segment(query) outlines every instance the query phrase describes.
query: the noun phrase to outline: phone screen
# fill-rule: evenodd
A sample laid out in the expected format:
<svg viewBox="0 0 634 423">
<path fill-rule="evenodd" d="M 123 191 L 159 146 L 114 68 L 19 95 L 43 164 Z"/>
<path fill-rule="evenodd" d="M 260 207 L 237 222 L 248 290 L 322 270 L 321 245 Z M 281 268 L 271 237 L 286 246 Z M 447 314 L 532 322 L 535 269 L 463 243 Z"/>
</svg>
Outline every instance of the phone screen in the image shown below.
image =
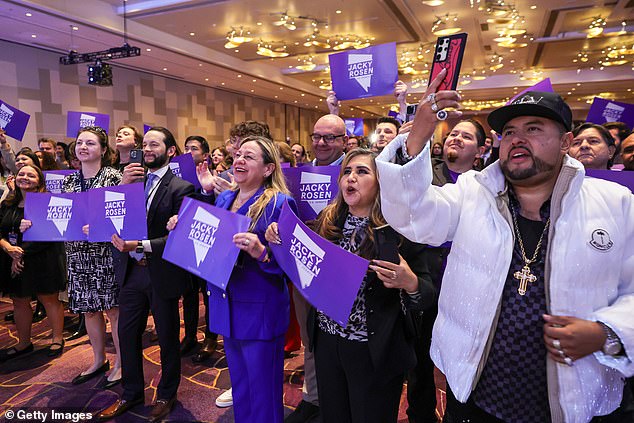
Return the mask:
<svg viewBox="0 0 634 423">
<path fill-rule="evenodd" d="M 430 83 L 443 69 L 447 69 L 447 74 L 438 88 L 438 91 L 445 90 L 454 90 L 457 88 L 461 65 L 466 45 L 467 37 L 466 32 L 444 37 L 439 37 L 436 44 L 435 52 L 430 75 Z"/>
</svg>

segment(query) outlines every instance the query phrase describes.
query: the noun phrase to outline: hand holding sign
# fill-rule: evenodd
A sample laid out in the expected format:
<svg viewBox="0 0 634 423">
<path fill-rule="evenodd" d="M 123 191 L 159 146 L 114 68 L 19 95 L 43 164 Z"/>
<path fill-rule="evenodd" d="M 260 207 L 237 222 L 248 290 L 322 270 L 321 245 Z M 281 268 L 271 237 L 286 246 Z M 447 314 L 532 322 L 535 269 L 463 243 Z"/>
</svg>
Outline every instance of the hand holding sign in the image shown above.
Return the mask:
<svg viewBox="0 0 634 423">
<path fill-rule="evenodd" d="M 265 233 L 265 239 L 270 243 L 280 245 L 282 241 L 279 235 L 278 225 L 277 222 L 274 222 L 270 224 Z"/>
<path fill-rule="evenodd" d="M 256 260 L 263 256 L 266 249 L 259 239 L 257 235 L 253 233 L 247 232 L 243 232 L 233 235 L 233 242 L 240 250 L 244 251 L 248 254 Z"/>
</svg>

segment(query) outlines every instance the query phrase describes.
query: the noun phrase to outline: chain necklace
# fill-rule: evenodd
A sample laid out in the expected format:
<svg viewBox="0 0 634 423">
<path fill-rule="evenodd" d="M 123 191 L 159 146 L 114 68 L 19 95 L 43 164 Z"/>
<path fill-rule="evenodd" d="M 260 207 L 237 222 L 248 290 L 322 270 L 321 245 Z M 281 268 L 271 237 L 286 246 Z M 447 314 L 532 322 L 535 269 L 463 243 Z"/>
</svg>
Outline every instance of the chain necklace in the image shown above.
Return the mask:
<svg viewBox="0 0 634 423">
<path fill-rule="evenodd" d="M 535 251 L 530 259 L 527 258 L 522 238 L 517 221 L 516 212 L 514 206 L 510 203 L 511 213 L 515 231 L 519 242 L 520 250 L 524 264 L 522 270 L 514 272 L 514 278 L 519 281 L 518 293 L 522 296 L 525 295 L 528 284 L 536 281 L 537 277 L 531 272 L 530 265 L 536 261 L 540 251 L 541 246 L 544 236 L 548 231 L 550 223 L 550 216 L 548 219 L 537 244 Z"/>
</svg>

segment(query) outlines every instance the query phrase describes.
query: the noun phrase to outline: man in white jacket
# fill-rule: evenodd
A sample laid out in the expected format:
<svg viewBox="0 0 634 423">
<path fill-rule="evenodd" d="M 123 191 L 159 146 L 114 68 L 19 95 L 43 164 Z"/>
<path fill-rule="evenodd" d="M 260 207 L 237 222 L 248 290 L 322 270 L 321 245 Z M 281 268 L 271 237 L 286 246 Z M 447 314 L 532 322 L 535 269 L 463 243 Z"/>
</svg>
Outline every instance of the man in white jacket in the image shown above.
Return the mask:
<svg viewBox="0 0 634 423">
<path fill-rule="evenodd" d="M 572 114 L 567 104 L 555 93 L 530 92 L 490 114 L 489 125 L 502 135 L 499 161 L 481 172 L 467 171 L 454 185 L 432 186 L 429 140 L 438 120 L 460 116 L 460 111 L 444 111 L 446 107 L 459 108 L 460 96 L 454 91 L 434 92 L 444 76 L 443 72 L 429 87 L 427 96 L 419 106 L 412 132 L 400 136 L 388 145 L 377 160 L 384 216 L 389 223 L 411 241 L 436 245 L 453 240 L 439 300 L 439 313 L 434 327 L 431 354 L 436 366 L 446 375 L 448 384 L 445 422 L 522 422 L 585 423 L 597 416 L 609 415 L 622 422 L 619 406 L 623 393 L 623 378 L 634 373 L 634 195 L 624 187 L 605 181 L 585 177 L 582 164 L 566 155 L 571 141 Z M 402 167 L 389 161 L 399 149 L 415 158 Z"/>
</svg>

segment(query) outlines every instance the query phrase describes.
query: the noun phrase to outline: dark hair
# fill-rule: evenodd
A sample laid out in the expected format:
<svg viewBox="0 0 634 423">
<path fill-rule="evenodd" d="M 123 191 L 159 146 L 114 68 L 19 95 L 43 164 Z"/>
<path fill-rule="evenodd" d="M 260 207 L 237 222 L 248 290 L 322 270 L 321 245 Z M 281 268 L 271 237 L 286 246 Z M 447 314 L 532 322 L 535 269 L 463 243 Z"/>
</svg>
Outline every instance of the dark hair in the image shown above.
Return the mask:
<svg viewBox="0 0 634 423">
<path fill-rule="evenodd" d="M 290 147 L 286 142 L 276 141 L 275 144 L 278 150 L 280 157 L 280 162 L 284 161 L 285 162 L 289 163 L 291 167 L 296 167 L 296 159 Z"/>
<path fill-rule="evenodd" d="M 268 124 L 261 122 L 249 120 L 249 121 L 240 122 L 232 127 L 230 131 L 230 139 L 238 138 L 242 140 L 249 136 L 259 136 L 267 138 L 272 141 L 273 137 L 271 136 L 270 131 Z"/>
<path fill-rule="evenodd" d="M 15 155 L 15 159 L 16 158 L 21 155 L 23 155 L 31 159 L 36 167 L 40 168 L 40 163 L 39 159 L 35 153 L 30 148 L 26 147 L 27 148 L 23 148 Z"/>
<path fill-rule="evenodd" d="M 398 120 L 392 117 L 387 116 L 385 117 L 380 117 L 377 121 L 377 125 L 383 123 L 389 123 L 393 124 L 396 128 L 396 132 L 398 132 L 400 128 L 401 124 Z"/>
<path fill-rule="evenodd" d="M 609 130 L 612 129 L 617 129 L 618 131 L 618 136 L 621 141 L 625 140 L 630 134 L 631 130 L 628 126 L 628 125 L 622 122 L 608 122 L 604 124 L 603 123 L 603 127 Z"/>
<path fill-rule="evenodd" d="M 476 139 L 479 147 L 480 146 L 484 146 L 486 138 L 486 133 L 482 125 L 476 120 L 469 118 L 471 119 L 465 119 L 458 122 L 459 123 L 465 122 L 470 123 L 475 127 L 476 131 Z"/>
<path fill-rule="evenodd" d="M 59 166 L 55 158 L 54 154 L 42 151 L 38 151 L 42 156 L 41 160 L 37 159 L 40 161 L 40 169 L 44 171 L 53 170 L 59 170 Z"/>
<path fill-rule="evenodd" d="M 588 122 L 586 122 L 572 129 L 573 137 L 577 137 L 580 133 L 588 129 L 595 129 L 600 135 L 602 139 L 608 147 L 612 146 L 615 147 L 615 154 L 609 160 L 607 166 L 609 170 L 612 167 L 617 150 L 618 150 L 614 139 L 608 130 L 604 126 Z"/>
<path fill-rule="evenodd" d="M 116 155 L 114 151 L 110 146 L 108 140 L 108 136 L 105 130 L 98 126 L 87 126 L 80 129 L 78 133 L 77 138 L 84 132 L 88 132 L 97 136 L 101 147 L 104 151 L 101 161 L 101 167 L 110 166 L 114 163 L 116 159 Z M 75 145 L 76 148 L 76 142 Z"/>
<path fill-rule="evenodd" d="M 39 144 L 43 142 L 50 143 L 54 149 L 56 147 L 57 143 L 56 141 L 50 138 L 43 137 L 43 138 L 38 139 L 38 147 L 39 149 Z"/>
<path fill-rule="evenodd" d="M 296 145 L 300 146 L 302 150 L 302 157 L 306 157 L 306 152 L 305 148 L 302 144 L 295 142 L 297 143 L 292 144 L 291 147 L 292 147 Z"/>
<path fill-rule="evenodd" d="M 209 145 L 207 141 L 204 137 L 196 135 L 191 135 L 186 138 L 184 145 L 186 146 L 187 142 L 190 141 L 197 141 L 200 143 L 203 153 L 209 153 L 210 149 Z"/>
<path fill-rule="evenodd" d="M 176 141 L 172 133 L 167 129 L 163 127 L 157 126 L 155 126 L 150 128 L 147 132 L 154 131 L 160 132 L 164 135 L 164 139 L 163 141 L 166 147 L 166 150 L 173 146 L 174 147 L 176 148 L 178 155 L 180 150 L 177 145 Z"/>
<path fill-rule="evenodd" d="M 13 192 L 9 193 L 4 202 L 3 201 L 3 205 L 10 206 L 16 206 L 23 200 L 22 194 L 20 189 L 16 185 L 16 188 Z M 28 166 L 34 169 L 38 175 L 39 182 L 37 188 L 37 192 L 45 192 L 46 188 L 45 179 L 42 170 L 37 166 L 26 165 L 17 172 Z"/>
<path fill-rule="evenodd" d="M 121 129 L 127 128 L 133 131 L 134 134 L 135 146 L 136 149 L 141 149 L 142 147 L 143 139 L 143 135 L 135 126 L 127 124 L 125 124 L 118 127 L 115 133 L 115 137 Z"/>
</svg>

